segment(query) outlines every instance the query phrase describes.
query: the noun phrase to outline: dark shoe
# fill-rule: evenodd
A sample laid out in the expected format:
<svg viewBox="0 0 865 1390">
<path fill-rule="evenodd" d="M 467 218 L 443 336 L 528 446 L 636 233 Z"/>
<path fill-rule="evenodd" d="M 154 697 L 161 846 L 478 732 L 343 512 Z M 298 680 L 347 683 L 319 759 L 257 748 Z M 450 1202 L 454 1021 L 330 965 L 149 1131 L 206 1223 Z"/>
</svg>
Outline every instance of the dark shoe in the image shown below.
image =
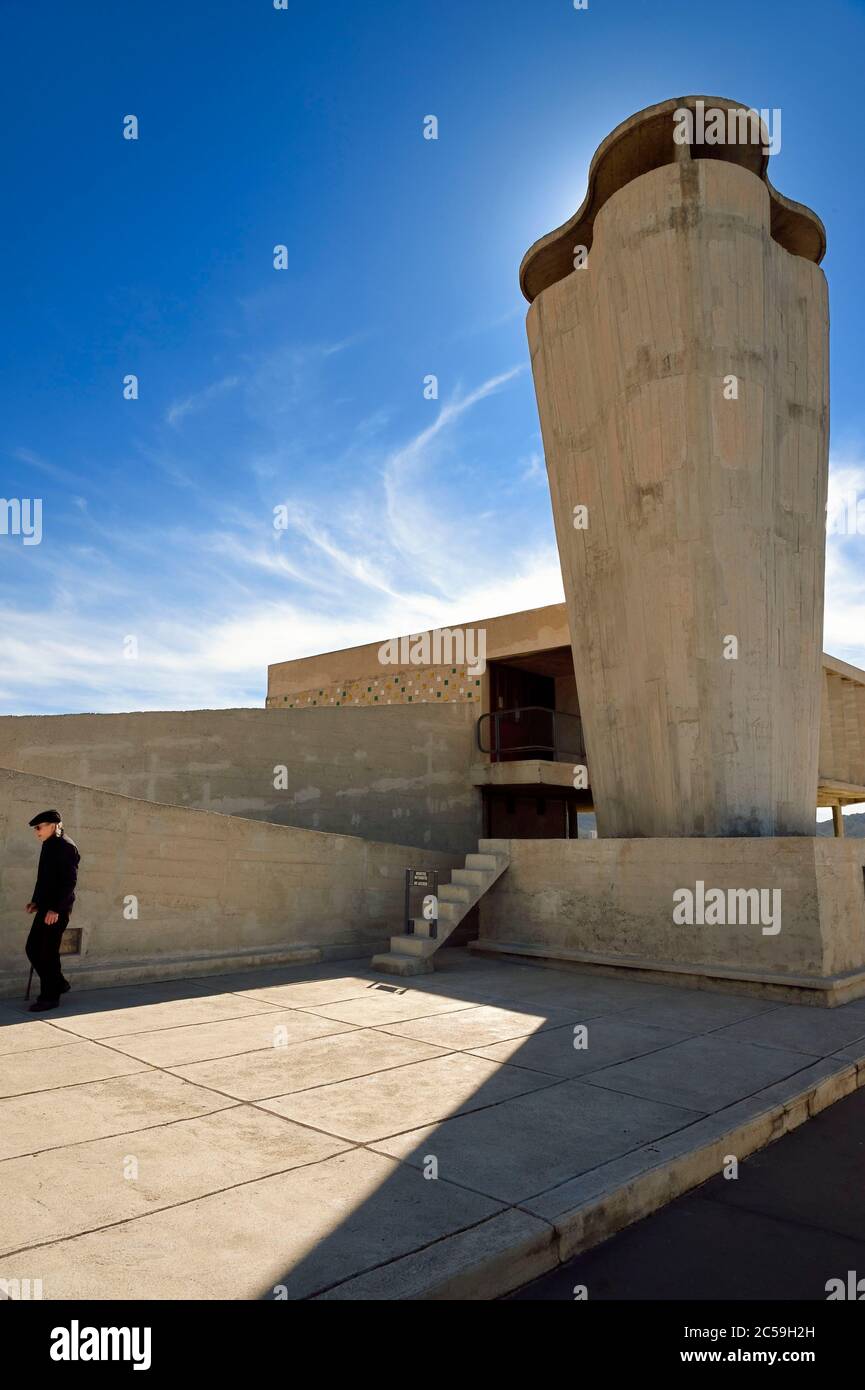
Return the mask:
<svg viewBox="0 0 865 1390">
<path fill-rule="evenodd" d="M 57 1008 L 59 1001 L 50 1001 L 38 1000 L 31 1005 L 29 1011 L 32 1012 L 39 1012 Z"/>
<path fill-rule="evenodd" d="M 71 989 L 71 983 L 64 979 L 63 983 L 61 985 L 60 990 L 61 994 L 65 994 L 67 992 Z"/>
</svg>

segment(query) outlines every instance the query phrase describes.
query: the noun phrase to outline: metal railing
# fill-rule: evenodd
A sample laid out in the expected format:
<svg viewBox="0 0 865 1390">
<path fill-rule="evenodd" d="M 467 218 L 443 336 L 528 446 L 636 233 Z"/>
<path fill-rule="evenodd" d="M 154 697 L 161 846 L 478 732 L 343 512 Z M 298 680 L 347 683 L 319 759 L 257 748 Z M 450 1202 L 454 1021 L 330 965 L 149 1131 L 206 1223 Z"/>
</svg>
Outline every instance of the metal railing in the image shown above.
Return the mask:
<svg viewBox="0 0 865 1390">
<path fill-rule="evenodd" d="M 586 759 L 581 717 L 575 715 L 538 706 L 528 706 L 514 709 L 493 711 L 480 717 L 477 722 L 477 744 L 480 751 L 489 754 L 492 762 L 512 761 L 519 758 L 584 763 Z M 487 746 L 484 741 L 485 735 L 489 736 Z"/>
</svg>

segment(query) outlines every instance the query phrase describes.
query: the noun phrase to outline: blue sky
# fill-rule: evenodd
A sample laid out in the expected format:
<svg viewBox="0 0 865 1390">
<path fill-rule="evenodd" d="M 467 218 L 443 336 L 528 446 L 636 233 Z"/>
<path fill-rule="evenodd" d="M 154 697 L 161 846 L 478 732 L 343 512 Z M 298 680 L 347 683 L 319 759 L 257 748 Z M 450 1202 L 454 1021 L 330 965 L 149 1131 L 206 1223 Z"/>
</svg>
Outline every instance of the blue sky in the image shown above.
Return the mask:
<svg viewBox="0 0 865 1390">
<path fill-rule="evenodd" d="M 43 499 L 43 543 L 0 535 L 0 710 L 7 713 L 261 705 L 268 662 L 560 600 L 561 588 L 517 279 L 523 251 L 580 205 L 592 152 L 609 129 L 642 106 L 685 92 L 705 92 L 783 111 L 782 146 L 769 175 L 782 192 L 813 207 L 826 222 L 832 330 L 832 481 L 838 492 L 865 491 L 865 423 L 861 379 L 863 185 L 858 104 L 865 42 L 865 7 L 850 3 L 693 6 L 595 1 L 578 13 L 570 0 L 292 1 L 284 12 L 265 0 L 7 3 L 1 21 L 8 60 L 2 92 L 5 267 L 0 495 Z M 865 537 L 831 538 L 828 546 L 826 650 L 865 665 Z M 139 140 L 122 139 L 124 115 L 139 117 Z M 123 377 L 139 376 L 139 400 L 123 400 Z M 425 115 L 439 117 L 439 140 L 421 138 Z M 273 531 L 273 507 L 289 507 L 289 529 Z M 273 270 L 274 244 L 288 246 L 288 270 Z M 439 400 L 424 400 L 423 378 L 438 376 Z M 123 655 L 127 636 L 138 640 L 137 660 Z"/>
</svg>

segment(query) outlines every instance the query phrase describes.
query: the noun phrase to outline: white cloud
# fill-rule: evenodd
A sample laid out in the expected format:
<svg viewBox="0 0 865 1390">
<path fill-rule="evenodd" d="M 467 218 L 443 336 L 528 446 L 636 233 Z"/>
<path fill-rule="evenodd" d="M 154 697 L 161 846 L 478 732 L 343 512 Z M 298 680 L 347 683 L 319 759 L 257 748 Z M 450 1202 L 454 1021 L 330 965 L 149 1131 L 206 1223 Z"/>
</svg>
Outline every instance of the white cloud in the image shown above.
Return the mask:
<svg viewBox="0 0 865 1390">
<path fill-rule="evenodd" d="M 280 497 L 280 480 L 292 477 L 305 443 L 301 435 L 242 466 L 256 496 L 241 509 L 194 481 L 201 502 L 192 519 L 169 527 L 131 523 L 121 532 L 95 504 L 80 513 L 75 544 L 33 548 L 23 602 L 0 613 L 0 705 L 6 712 L 201 708 L 264 704 L 267 664 L 460 622 L 467 623 L 561 601 L 564 594 L 552 528 L 538 501 L 542 458 L 533 441 L 503 474 L 498 494 L 445 476 L 448 463 L 468 457 L 464 427 L 475 409 L 522 374 L 518 366 L 439 406 L 429 425 L 379 457 L 376 433 L 387 417 L 367 412 L 342 449 L 357 483 L 341 493 Z M 828 535 L 825 649 L 865 667 L 865 537 Z M 832 461 L 832 506 L 852 488 L 865 497 L 865 463 L 856 451 Z M 272 507 L 285 501 L 290 529 L 275 533 Z M 139 660 L 123 658 L 123 637 L 138 637 Z M 11 552 L 0 559 L 22 564 Z"/>
<path fill-rule="evenodd" d="M 228 376 L 172 405 L 166 413 L 166 420 L 169 425 L 175 426 L 183 419 L 190 414 L 200 412 L 217 397 L 234 388 L 239 384 L 239 378 L 235 376 Z"/>
<path fill-rule="evenodd" d="M 830 467 L 829 496 L 827 515 L 830 524 L 827 536 L 824 635 L 824 650 L 857 666 L 865 666 L 865 461 L 856 452 L 833 457 Z M 856 532 L 857 518 L 862 534 Z"/>
</svg>

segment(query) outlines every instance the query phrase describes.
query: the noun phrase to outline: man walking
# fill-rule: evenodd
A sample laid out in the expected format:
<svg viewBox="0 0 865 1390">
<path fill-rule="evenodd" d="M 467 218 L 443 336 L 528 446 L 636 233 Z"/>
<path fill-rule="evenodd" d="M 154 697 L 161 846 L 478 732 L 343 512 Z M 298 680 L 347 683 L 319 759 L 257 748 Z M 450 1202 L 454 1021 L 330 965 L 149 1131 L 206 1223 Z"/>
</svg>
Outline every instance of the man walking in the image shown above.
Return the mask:
<svg viewBox="0 0 865 1390">
<path fill-rule="evenodd" d="M 27 912 L 36 914 L 26 945 L 26 954 L 40 978 L 40 995 L 29 1011 L 36 1012 L 57 1008 L 61 994 L 67 992 L 71 987 L 62 974 L 59 957 L 60 943 L 74 903 L 77 872 L 80 856 L 76 845 L 64 832 L 60 813 L 55 810 L 46 810 L 29 821 L 42 845 L 37 878 L 31 902 L 27 904 Z"/>
</svg>

